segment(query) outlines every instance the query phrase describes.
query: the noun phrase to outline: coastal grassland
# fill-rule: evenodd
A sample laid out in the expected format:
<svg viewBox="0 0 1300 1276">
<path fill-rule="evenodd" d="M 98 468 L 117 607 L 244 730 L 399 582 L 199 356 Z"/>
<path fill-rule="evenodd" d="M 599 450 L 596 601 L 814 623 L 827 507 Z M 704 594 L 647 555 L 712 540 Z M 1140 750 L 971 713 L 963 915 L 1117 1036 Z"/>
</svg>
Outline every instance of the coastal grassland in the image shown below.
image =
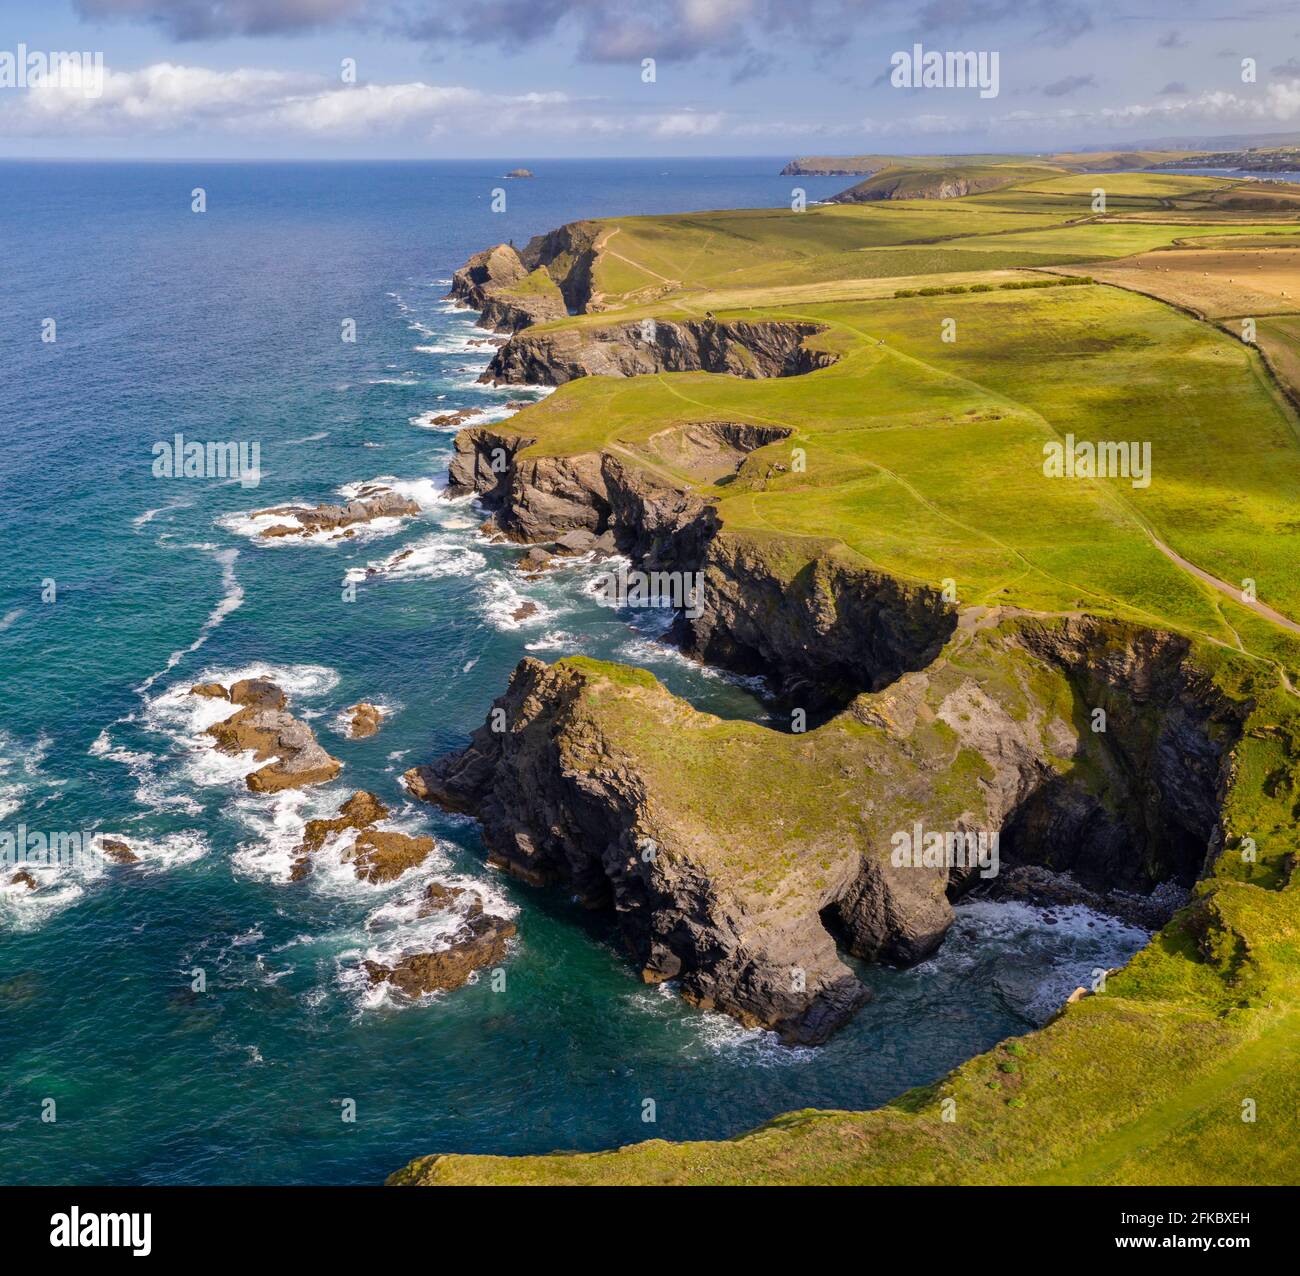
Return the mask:
<svg viewBox="0 0 1300 1276">
<path fill-rule="evenodd" d="M 1300 885 L 1290 881 L 1297 787 L 1300 782 L 1300 705 L 1271 672 L 1235 654 L 1205 650 L 1205 673 L 1225 692 L 1252 704 L 1224 813 L 1229 845 L 1187 906 L 1122 970 L 1038 1032 L 1003 1042 L 937 1081 L 869 1112 L 792 1111 L 729 1141 L 676 1143 L 653 1140 L 606 1152 L 520 1157 L 457 1155 L 419 1157 L 389 1179 L 396 1184 L 705 1184 L 1300 1183 L 1300 1162 L 1293 1143 L 1293 1115 L 1300 1088 Z M 839 719 L 801 738 L 760 731 L 746 744 L 764 777 L 780 784 L 781 766 L 800 766 L 790 749 L 828 752 L 810 790 L 777 788 L 777 797 L 795 803 L 788 818 L 821 824 L 823 805 L 832 812 L 862 763 L 864 736 L 841 755 Z M 664 738 L 622 736 L 666 787 L 667 801 L 700 802 L 701 767 L 718 764 L 716 731 L 743 732 L 737 723 L 705 728 L 697 740 L 688 722 L 684 779 L 649 759 Z M 651 696 L 650 688 L 603 679 L 605 666 L 582 662 L 601 687 L 592 694 L 612 731 L 637 730 L 617 718 L 633 696 Z M 959 653 L 966 670 L 988 663 L 991 648 Z M 1246 828 L 1259 839 L 1259 856 L 1252 863 L 1239 850 Z M 754 821 L 742 803 L 720 796 L 743 828 Z M 793 871 L 778 855 L 771 861 L 777 874 Z M 1256 1119 L 1242 1120 L 1249 1100 Z M 691 817 L 711 818 L 711 807 Z"/>
<path fill-rule="evenodd" d="M 809 272 L 803 278 L 837 278 L 864 250 L 908 243 L 929 243 L 953 237 L 1056 224 L 1061 218 L 975 209 L 955 202 L 919 202 L 915 204 L 865 207 L 817 205 L 799 213 L 788 210 L 754 210 L 613 219 L 604 223 L 592 283 L 608 306 L 625 297 L 636 299 L 644 292 L 698 290 L 729 282 L 733 276 L 770 273 L 786 267 Z"/>
<path fill-rule="evenodd" d="M 679 302 L 718 290 L 751 289 L 972 270 L 994 270 L 1123 256 L 1168 245 L 1182 238 L 1268 231 L 1268 220 L 1243 223 L 1241 213 L 1219 209 L 1213 201 L 1233 194 L 1243 183 L 1225 179 L 1137 173 L 1074 176 L 1062 173 L 1035 180 L 1020 171 L 1010 186 L 991 193 L 955 199 L 902 199 L 850 205 L 814 205 L 799 213 L 787 209 L 743 210 L 609 219 L 599 224 L 591 285 L 602 309 L 625 309 L 672 298 Z M 1101 217 L 1092 208 L 1092 191 L 1101 181 L 1107 192 L 1107 212 Z"/>
<path fill-rule="evenodd" d="M 651 435 L 683 422 L 731 420 L 789 428 L 793 437 L 754 452 L 731 481 L 700 489 L 716 501 L 725 527 L 759 533 L 837 539 L 875 568 L 914 582 L 955 581 L 962 601 L 1061 611 L 1086 609 L 1169 626 L 1235 646 L 1243 639 L 1224 617 L 1225 601 L 1166 557 L 1156 539 L 1224 581 L 1254 580 L 1261 600 L 1300 619 L 1300 586 L 1291 567 L 1300 552 L 1300 452 L 1295 425 L 1253 349 L 1158 302 L 1114 288 L 1083 286 L 721 311 L 718 318 L 796 319 L 826 326 L 810 343 L 840 354 L 836 365 L 810 375 L 757 381 L 685 372 L 633 379 L 585 378 L 572 382 L 519 417 L 519 428 L 538 438 L 532 452 L 563 455 L 607 449 L 688 485 L 694 480 L 644 445 Z M 1068 480 L 1043 474 L 1044 447 L 1066 437 L 1150 443 L 1151 485 L 1135 488 L 1129 479 Z M 956 320 L 955 342 L 942 341 L 943 320 Z M 804 452 L 804 468 L 791 465 L 793 446 Z"/>
<path fill-rule="evenodd" d="M 580 329 L 634 318 L 811 321 L 824 327 L 808 344 L 838 355 L 834 365 L 807 375 L 753 381 L 695 372 L 572 381 L 516 418 L 537 456 L 601 451 L 696 491 L 716 505 L 724 536 L 742 540 L 771 577 L 793 583 L 813 560 L 837 559 L 920 584 L 955 581 L 964 619 L 936 661 L 801 736 L 710 718 L 672 699 L 646 675 L 588 662 L 587 710 L 633 759 L 660 814 L 734 888 L 760 896 L 816 885 L 841 846 L 859 846 L 862 797 L 882 785 L 895 824 L 923 799 L 907 757 L 929 756 L 947 765 L 934 809 L 963 810 L 987 776 L 930 714 L 895 713 L 902 696 L 919 695 L 931 709 L 953 679 L 972 678 L 1018 723 L 1040 714 L 1081 724 L 1088 693 L 1047 663 L 1019 658 L 968 621 L 989 606 L 1005 617 L 1099 616 L 1189 635 L 1205 682 L 1247 712 L 1219 805 L 1223 846 L 1190 903 L 1128 965 L 1041 1030 L 1004 1043 L 873 1112 L 789 1112 L 734 1140 L 672 1144 L 658 1139 L 609 1152 L 528 1157 L 423 1156 L 392 1177 L 394 1183 L 1300 1183 L 1293 1119 L 1300 1096 L 1300 880 L 1294 875 L 1300 796 L 1300 636 L 1178 565 L 1162 545 L 1232 587 L 1251 577 L 1265 603 L 1299 621 L 1300 427 L 1276 381 L 1300 383 L 1300 316 L 1261 314 L 1258 350 L 1162 301 L 1103 284 L 1004 292 L 997 286 L 1047 265 L 1112 260 L 1195 242 L 1233 254 L 1296 231 L 1264 221 L 1247 183 L 1159 174 L 1064 176 L 968 199 L 810 210 L 806 213 L 622 220 L 606 245 L 625 254 L 608 297 L 626 313 L 565 321 Z M 649 440 L 686 422 L 779 425 L 792 433 L 747 455 L 735 473 L 707 483 Z M 1049 479 L 1043 472 L 1044 446 L 1066 437 L 1151 443 L 1151 482 Z M 1083 730 L 1076 753 L 1052 764 L 1103 801 L 1110 781 Z M 902 721 L 926 723 L 910 753 L 881 728 Z M 922 282 L 982 290 L 897 298 Z M 1093 186 L 1107 187 L 1107 217 L 1090 215 Z M 793 842 L 825 847 L 822 854 L 791 858 Z"/>
</svg>

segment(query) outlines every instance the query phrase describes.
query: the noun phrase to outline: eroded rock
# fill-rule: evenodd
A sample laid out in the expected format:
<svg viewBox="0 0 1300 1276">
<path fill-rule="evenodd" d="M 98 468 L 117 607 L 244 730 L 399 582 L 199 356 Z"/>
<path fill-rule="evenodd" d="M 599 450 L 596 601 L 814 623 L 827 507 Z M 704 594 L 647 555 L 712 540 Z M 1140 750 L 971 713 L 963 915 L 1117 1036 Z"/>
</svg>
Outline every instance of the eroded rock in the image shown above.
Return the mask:
<svg viewBox="0 0 1300 1276">
<path fill-rule="evenodd" d="M 359 702 L 344 711 L 349 715 L 349 731 L 352 738 L 363 738 L 373 735 L 378 731 L 384 715 L 379 707 L 369 702 Z"/>
<path fill-rule="evenodd" d="M 319 745 L 310 727 L 290 715 L 286 710 L 287 698 L 281 688 L 267 679 L 254 678 L 237 682 L 229 688 L 229 699 L 242 707 L 232 716 L 214 724 L 207 729 L 221 751 L 232 755 L 251 750 L 258 761 L 267 760 L 266 765 L 246 776 L 246 787 L 255 792 L 269 792 L 330 782 L 337 776 L 343 765 Z"/>
<path fill-rule="evenodd" d="M 254 511 L 252 517 L 280 517 L 294 521 L 276 524 L 262 530 L 259 534 L 266 538 L 305 537 L 322 533 L 349 534 L 356 526 L 382 518 L 402 518 L 416 516 L 422 511 L 415 501 L 381 485 L 372 485 L 361 489 L 356 497 L 343 504 L 324 503 L 313 507 L 289 505 L 273 507 Z"/>
</svg>

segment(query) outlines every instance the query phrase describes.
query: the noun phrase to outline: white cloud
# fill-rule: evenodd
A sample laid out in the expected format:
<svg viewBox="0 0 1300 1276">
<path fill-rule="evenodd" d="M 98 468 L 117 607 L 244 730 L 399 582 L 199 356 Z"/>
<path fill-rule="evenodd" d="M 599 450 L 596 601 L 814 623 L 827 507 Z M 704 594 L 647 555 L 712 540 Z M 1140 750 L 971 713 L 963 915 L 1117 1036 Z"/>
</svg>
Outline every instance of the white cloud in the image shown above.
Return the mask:
<svg viewBox="0 0 1300 1276">
<path fill-rule="evenodd" d="M 726 116 L 671 107 L 660 112 L 620 111 L 615 104 L 555 92 L 489 93 L 473 87 L 422 83 L 342 85 L 317 76 L 249 69 L 219 71 L 170 63 L 158 63 L 131 72 L 105 70 L 103 95 L 91 98 L 76 89 L 51 85 L 0 94 L 0 132 L 12 136 L 125 136 L 205 130 L 321 138 L 431 136 L 453 131 L 484 135 L 537 132 L 555 135 L 640 133 L 664 137 L 699 136 L 719 130 Z"/>
</svg>

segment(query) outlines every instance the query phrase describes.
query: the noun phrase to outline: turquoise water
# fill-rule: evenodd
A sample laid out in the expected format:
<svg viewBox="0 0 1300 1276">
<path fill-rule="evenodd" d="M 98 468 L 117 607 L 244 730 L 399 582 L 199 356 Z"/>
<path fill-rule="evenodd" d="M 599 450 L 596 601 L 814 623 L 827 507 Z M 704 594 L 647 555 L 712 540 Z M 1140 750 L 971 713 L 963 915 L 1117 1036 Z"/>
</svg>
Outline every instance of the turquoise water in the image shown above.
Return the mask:
<svg viewBox="0 0 1300 1276">
<path fill-rule="evenodd" d="M 463 742 L 522 655 L 582 652 L 640 662 L 703 709 L 762 718 L 752 690 L 689 664 L 642 630 L 591 604 L 581 566 L 539 583 L 519 579 L 509 550 L 482 543 L 473 506 L 439 498 L 451 434 L 428 427 L 431 413 L 472 406 L 499 420 L 509 394 L 474 384 L 487 356 L 469 315 L 442 301 L 451 271 L 477 248 L 587 215 L 785 203 L 790 192 L 774 161 L 535 163 L 536 180 L 509 184 L 509 212 L 492 215 L 488 200 L 507 164 L 265 165 L 0 165 L 1 338 L 6 405 L 0 429 L 0 509 L 8 569 L 0 575 L 0 830 L 97 830 L 122 835 L 145 862 L 92 875 L 43 873 L 41 891 L 0 886 L 0 1179 L 8 1183 L 374 1183 L 415 1154 L 444 1150 L 528 1152 L 735 1133 L 790 1107 L 874 1105 L 1036 1021 L 1097 965 L 1112 965 L 1142 942 L 1141 934 L 1077 909 L 1049 916 L 1019 905 L 971 904 L 937 957 L 912 971 L 864 970 L 878 998 L 826 1048 L 795 1051 L 638 983 L 606 918 L 582 913 L 562 893 L 518 887 L 482 865 L 475 825 L 406 801 L 399 773 Z M 472 885 L 519 923 L 503 993 L 484 980 L 416 1007 L 376 1000 L 356 974 L 359 961 L 413 940 L 405 899 L 431 875 Z M 212 752 L 201 733 L 212 707 L 184 694 L 192 682 L 259 672 L 275 677 L 346 770 L 334 785 L 275 797 L 248 794 L 240 765 Z M 439 849 L 427 866 L 384 888 L 360 883 L 342 866 L 293 884 L 286 872 L 303 823 L 363 786 L 381 796 L 402 828 L 435 834 Z M 423 505 L 420 519 L 333 543 L 256 543 L 246 513 L 277 502 L 337 499 L 341 487 L 388 475 Z M 256 491 L 219 479 L 154 479 L 151 446 L 179 431 L 190 439 L 259 441 L 264 474 Z M 379 735 L 355 742 L 340 733 L 339 711 L 364 697 L 391 711 Z M 366 578 L 365 569 L 409 548 L 400 570 Z M 800 178 L 813 199 L 844 181 Z M 189 211 L 193 187 L 207 189 L 208 212 Z M 541 609 L 522 624 L 510 615 L 527 598 Z M 656 1099 L 657 1124 L 642 1123 L 642 1099 Z M 39 340 L 43 319 L 57 320 L 57 342 Z M 342 319 L 356 320 L 356 344 L 340 341 Z M 340 1120 L 345 1098 L 356 1100 L 356 1122 Z"/>
</svg>

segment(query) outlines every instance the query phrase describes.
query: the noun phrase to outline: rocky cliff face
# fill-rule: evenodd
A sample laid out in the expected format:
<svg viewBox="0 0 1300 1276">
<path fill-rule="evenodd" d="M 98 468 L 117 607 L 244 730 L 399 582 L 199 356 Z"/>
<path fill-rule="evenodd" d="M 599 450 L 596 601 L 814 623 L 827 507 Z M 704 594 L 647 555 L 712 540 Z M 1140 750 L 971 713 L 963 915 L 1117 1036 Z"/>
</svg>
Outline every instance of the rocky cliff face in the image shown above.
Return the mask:
<svg viewBox="0 0 1300 1276">
<path fill-rule="evenodd" d="M 454 273 L 448 297 L 480 310 L 480 325 L 493 331 L 514 333 L 531 325 L 564 318 L 568 312 L 561 293 L 545 271 L 537 272 L 529 268 L 511 246 L 502 244 L 474 255 L 463 267 Z"/>
<path fill-rule="evenodd" d="M 914 828 L 958 840 L 1002 835 L 1000 866 L 1061 864 L 1104 890 L 1086 897 L 1096 905 L 1112 889 L 1146 890 L 1170 876 L 1186 880 L 1221 841 L 1213 795 L 1224 781 L 1243 711 L 1206 687 L 1178 641 L 1109 622 L 1038 622 L 1007 616 L 983 630 L 962 630 L 932 665 L 855 699 L 844 714 L 802 737 L 744 723 L 727 729 L 677 700 L 650 678 L 590 662 L 525 660 L 468 747 L 404 777 L 414 796 L 478 817 L 492 860 L 530 883 L 563 882 L 591 907 L 613 907 L 633 958 L 646 980 L 675 979 L 688 1000 L 779 1031 L 787 1042 L 821 1042 L 865 1002 L 866 993 L 836 953 L 836 940 L 861 959 L 909 965 L 935 951 L 952 921 L 951 900 L 988 878 L 975 863 L 947 860 L 897 861 L 897 839 Z M 1104 683 L 1105 695 L 1138 705 L 1099 734 L 1080 724 Z M 1067 672 L 1078 652 L 1101 681 L 1084 689 Z M 1182 806 L 1180 830 L 1173 839 L 1155 823 Z M 1158 741 L 1154 757 L 1134 767 L 1148 740 Z"/>
<path fill-rule="evenodd" d="M 519 333 L 498 350 L 481 380 L 487 383 L 559 385 L 582 376 L 597 375 L 626 377 L 666 371 L 706 371 L 752 378 L 799 375 L 832 365 L 835 356 L 804 347 L 805 339 L 822 330 L 817 324 L 775 321 L 702 321 L 650 321 L 598 328 L 566 328 L 554 331 Z"/>
<path fill-rule="evenodd" d="M 956 625 L 956 613 L 935 590 L 912 586 L 827 553 L 810 559 L 791 576 L 773 568 L 766 544 L 750 537 L 723 533 L 710 540 L 703 562 L 705 581 L 702 615 L 677 627 L 684 648 L 703 661 L 737 672 L 766 675 L 780 688 L 782 699 L 819 716 L 828 709 L 838 709 L 862 691 L 883 688 L 908 670 L 923 668 L 932 662 Z"/>
<path fill-rule="evenodd" d="M 714 879 L 668 829 L 659 829 L 654 802 L 626 753 L 584 701 L 592 680 L 579 669 L 527 659 L 517 667 L 507 694 L 496 702 L 510 728 L 503 732 L 481 727 L 465 751 L 407 773 L 405 780 L 414 796 L 478 816 L 492 860 L 530 883 L 564 881 L 589 906 L 613 907 L 633 958 L 647 983 L 678 978 L 684 996 L 701 1007 L 722 1009 L 748 1024 L 772 1027 L 791 1043 L 822 1042 L 870 996 L 841 961 L 815 910 L 778 901 L 761 908 Z"/>
<path fill-rule="evenodd" d="M 1205 872 L 1224 845 L 1218 817 L 1228 778 L 1228 753 L 1239 738 L 1250 706 L 1224 697 L 1190 657 L 1190 642 L 1179 635 L 1155 630 L 1118 629 L 1094 618 L 1081 618 L 1055 623 L 1025 625 L 1019 638 L 1028 652 L 1064 672 L 1087 714 L 1086 729 L 1097 742 L 1101 773 L 1089 792 L 1061 777 L 1043 786 L 1014 813 L 1003 834 L 1006 858 L 1066 871 L 1093 888 L 1146 892 L 1165 880 L 1188 886 Z"/>
<path fill-rule="evenodd" d="M 700 659 L 735 672 L 771 676 L 785 699 L 813 714 L 840 707 L 859 692 L 885 686 L 905 671 L 928 665 L 955 627 L 955 613 L 934 590 L 914 587 L 831 555 L 809 556 L 798 570 L 775 564 L 766 544 L 751 537 L 721 533 L 712 503 L 605 452 L 563 457 L 517 457 L 530 440 L 487 429 L 472 429 L 457 434 L 448 490 L 454 494 L 477 492 L 506 536 L 523 543 L 545 543 L 579 527 L 599 535 L 611 530 L 617 547 L 644 569 L 704 572 L 702 615 L 678 623 L 676 635 L 682 646 Z M 759 447 L 773 439 L 769 431 L 726 431 L 731 445 Z"/>
<path fill-rule="evenodd" d="M 568 224 L 531 239 L 520 256 L 530 271 L 543 266 L 555 281 L 568 308 L 575 313 L 587 313 L 600 307 L 594 301 L 592 273 L 598 251 L 596 245 L 602 230 L 599 222 L 582 221 Z"/>
</svg>

